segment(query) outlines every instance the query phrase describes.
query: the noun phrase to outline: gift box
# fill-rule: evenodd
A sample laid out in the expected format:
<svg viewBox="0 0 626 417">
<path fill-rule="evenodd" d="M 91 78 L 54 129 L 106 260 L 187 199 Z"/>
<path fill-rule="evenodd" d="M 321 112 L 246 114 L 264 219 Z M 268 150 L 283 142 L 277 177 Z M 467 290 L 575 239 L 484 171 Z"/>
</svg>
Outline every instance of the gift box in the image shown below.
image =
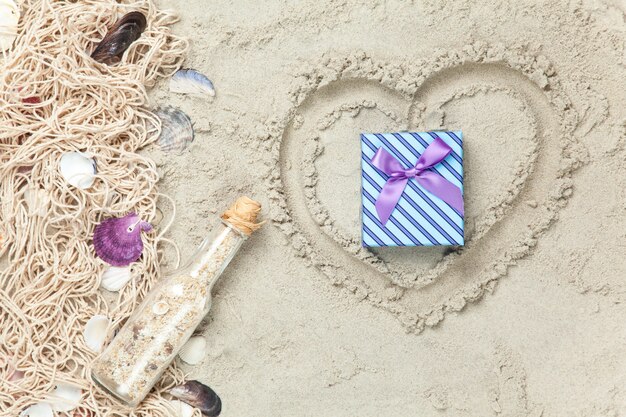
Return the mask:
<svg viewBox="0 0 626 417">
<path fill-rule="evenodd" d="M 361 134 L 362 160 L 362 242 L 364 247 L 464 245 L 463 166 L 462 131 L 434 131 L 425 132 L 371 133 Z"/>
</svg>

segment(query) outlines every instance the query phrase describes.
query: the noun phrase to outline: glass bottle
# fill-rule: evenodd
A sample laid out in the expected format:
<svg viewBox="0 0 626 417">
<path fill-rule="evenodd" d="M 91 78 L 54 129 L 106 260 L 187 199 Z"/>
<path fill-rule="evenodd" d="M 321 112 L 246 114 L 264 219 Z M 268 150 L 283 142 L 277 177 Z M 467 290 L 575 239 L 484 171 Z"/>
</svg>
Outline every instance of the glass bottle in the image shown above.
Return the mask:
<svg viewBox="0 0 626 417">
<path fill-rule="evenodd" d="M 224 215 L 205 239 L 187 264 L 171 273 L 151 290 L 112 341 L 92 364 L 92 378 L 97 385 L 112 396 L 130 407 L 135 407 L 143 400 L 158 381 L 210 309 L 211 305 L 211 290 L 221 274 L 251 232 L 259 226 L 253 221 L 261 207 L 257 204 L 257 208 L 252 220 L 248 225 L 253 228 L 241 227 L 240 218 L 235 218 Z"/>
</svg>

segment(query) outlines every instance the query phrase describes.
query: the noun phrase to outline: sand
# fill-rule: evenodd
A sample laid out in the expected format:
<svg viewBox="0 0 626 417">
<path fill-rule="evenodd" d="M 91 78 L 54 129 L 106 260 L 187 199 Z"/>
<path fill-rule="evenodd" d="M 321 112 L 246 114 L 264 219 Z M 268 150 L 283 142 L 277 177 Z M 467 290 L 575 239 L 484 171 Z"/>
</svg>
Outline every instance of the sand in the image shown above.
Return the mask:
<svg viewBox="0 0 626 417">
<path fill-rule="evenodd" d="M 198 137 L 189 149 L 176 158 L 148 149 L 162 173 L 161 189 L 177 201 L 178 217 L 171 234 L 187 254 L 199 243 L 212 216 L 243 192 L 264 202 L 264 215 L 273 221 L 251 239 L 217 286 L 214 305 L 203 331 L 209 340 L 209 355 L 201 365 L 184 369 L 213 387 L 223 399 L 225 416 L 380 416 L 614 416 L 626 414 L 625 250 L 626 124 L 626 2 L 615 0 L 553 2 L 431 1 L 255 1 L 243 2 L 191 0 L 181 7 L 175 1 L 159 1 L 160 6 L 178 8 L 183 21 L 173 29 L 191 38 L 193 47 L 187 64 L 210 74 L 218 94 L 212 102 L 171 96 L 163 85 L 152 94 L 155 103 L 181 106 L 194 120 Z M 468 243 L 464 249 L 437 248 L 361 249 L 359 238 L 359 136 L 360 131 L 463 129 L 465 137 L 466 221 Z"/>
<path fill-rule="evenodd" d="M 196 141 L 180 155 L 165 154 L 154 145 L 143 152 L 155 160 L 162 178 L 159 189 L 177 201 L 177 217 L 169 236 L 189 256 L 217 215 L 242 193 L 262 201 L 268 224 L 249 240 L 216 287 L 213 308 L 202 330 L 208 340 L 208 355 L 201 365 L 181 367 L 216 390 L 223 400 L 223 416 L 545 416 L 616 416 L 626 414 L 626 282 L 626 109 L 626 3 L 622 0 L 578 0 L 549 2 L 352 0 L 157 1 L 160 7 L 177 9 L 182 19 L 173 32 L 190 38 L 193 45 L 187 64 L 210 75 L 218 95 L 212 100 L 172 95 L 163 80 L 151 93 L 152 104 L 180 106 L 195 121 Z M 359 240 L 359 132 L 426 129 L 463 129 L 465 146 L 466 245 L 463 249 L 439 248 L 362 249 Z M 172 213 L 163 201 L 165 220 Z"/>
</svg>

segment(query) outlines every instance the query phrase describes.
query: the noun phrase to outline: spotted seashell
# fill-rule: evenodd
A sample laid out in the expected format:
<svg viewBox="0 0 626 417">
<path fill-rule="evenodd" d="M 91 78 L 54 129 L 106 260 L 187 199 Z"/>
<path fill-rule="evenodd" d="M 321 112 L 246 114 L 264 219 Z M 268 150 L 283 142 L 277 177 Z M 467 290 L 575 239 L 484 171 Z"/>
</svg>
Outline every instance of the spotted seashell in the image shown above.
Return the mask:
<svg viewBox="0 0 626 417">
<path fill-rule="evenodd" d="M 148 231 L 153 228 L 150 224 L 141 220 L 136 213 L 131 213 L 121 218 L 112 218 L 105 220 L 97 226 L 94 231 L 93 242 L 97 256 L 111 265 L 118 267 L 126 266 L 140 258 L 143 251 L 143 244 L 140 234 L 142 230 Z"/>
<path fill-rule="evenodd" d="M 179 109 L 172 106 L 159 107 L 155 112 L 156 116 L 161 120 L 162 130 L 158 140 L 158 144 L 164 152 L 182 152 L 194 139 L 194 131 L 192 122 L 188 115 Z"/>
<path fill-rule="evenodd" d="M 153 306 L 153 313 L 157 315 L 162 315 L 168 312 L 169 310 L 169 305 L 165 302 L 161 301 L 156 303 Z"/>
</svg>

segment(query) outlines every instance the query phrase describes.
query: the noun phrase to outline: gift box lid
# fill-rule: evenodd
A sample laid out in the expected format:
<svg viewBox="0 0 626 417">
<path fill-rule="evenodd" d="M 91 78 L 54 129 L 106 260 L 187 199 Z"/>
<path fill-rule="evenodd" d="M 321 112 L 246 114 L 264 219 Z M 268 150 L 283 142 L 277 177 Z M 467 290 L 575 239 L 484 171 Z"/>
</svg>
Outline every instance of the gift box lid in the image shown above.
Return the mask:
<svg viewBox="0 0 626 417">
<path fill-rule="evenodd" d="M 439 138 L 443 142 L 452 149 L 447 156 L 427 170 L 439 175 L 463 192 L 463 166 L 462 131 L 432 131 L 428 132 L 367 133 L 361 134 L 362 161 L 362 242 L 365 247 L 403 246 L 464 245 L 464 218 L 462 209 L 456 209 L 426 189 L 414 178 L 410 178 L 389 218 L 386 222 L 382 222 L 376 210 L 376 202 L 390 177 L 371 162 L 380 147 L 385 150 L 407 170 L 414 167 L 426 148 Z"/>
</svg>

